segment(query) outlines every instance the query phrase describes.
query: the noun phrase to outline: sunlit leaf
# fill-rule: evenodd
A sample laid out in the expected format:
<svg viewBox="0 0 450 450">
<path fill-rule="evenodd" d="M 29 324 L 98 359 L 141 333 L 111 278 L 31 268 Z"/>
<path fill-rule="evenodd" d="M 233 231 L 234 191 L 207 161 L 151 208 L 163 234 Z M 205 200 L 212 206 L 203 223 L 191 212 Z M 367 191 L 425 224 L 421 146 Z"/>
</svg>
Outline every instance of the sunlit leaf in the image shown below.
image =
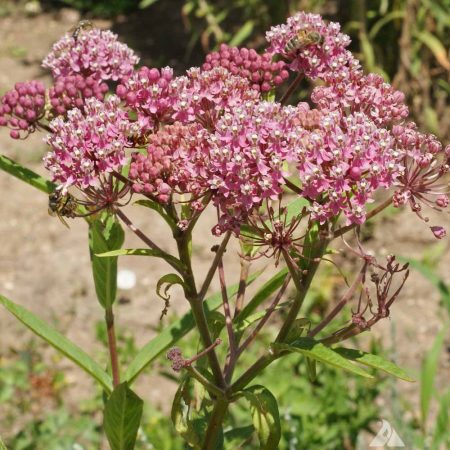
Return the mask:
<svg viewBox="0 0 450 450">
<path fill-rule="evenodd" d="M 110 376 L 86 353 L 80 348 L 45 322 L 23 307 L 10 301 L 5 297 L 0 295 L 0 303 L 21 322 L 37 335 L 43 339 L 61 353 L 71 360 L 92 377 L 98 381 L 107 392 L 111 391 L 112 387 L 112 382 Z"/>
<path fill-rule="evenodd" d="M 125 382 L 116 387 L 110 396 L 105 406 L 104 419 L 104 429 L 110 445 L 111 450 L 134 450 L 143 410 L 143 401 L 129 388 L 127 383 Z"/>
<path fill-rule="evenodd" d="M 421 417 L 422 429 L 425 431 L 427 427 L 427 422 L 431 399 L 434 391 L 434 385 L 435 377 L 440 358 L 440 356 L 445 337 L 448 331 L 449 327 L 445 326 L 437 336 L 430 351 L 427 354 L 422 364 L 421 377 L 420 402 L 421 408 Z"/>
<path fill-rule="evenodd" d="M 308 357 L 324 363 L 356 374 L 368 378 L 373 378 L 370 374 L 346 359 L 332 349 L 313 339 L 305 337 L 304 338 L 300 338 L 290 344 L 273 343 L 270 347 L 277 352 L 284 351 L 300 353 Z"/>
<path fill-rule="evenodd" d="M 120 248 L 124 241 L 124 233 L 120 224 L 112 217 L 108 217 L 106 221 L 96 220 L 90 223 L 89 230 L 89 244 L 94 281 L 97 297 L 101 305 L 106 309 L 111 307 L 116 299 L 117 285 L 117 257 L 100 258 L 96 255 L 103 254 Z"/>
<path fill-rule="evenodd" d="M 334 348 L 333 350 L 345 358 L 350 360 L 385 372 L 396 377 L 410 382 L 416 381 L 410 377 L 406 372 L 395 364 L 390 361 L 386 360 L 380 356 L 364 352 L 360 350 L 355 349 L 343 348 Z"/>
<path fill-rule="evenodd" d="M 260 446 L 260 450 L 274 450 L 278 449 L 278 445 L 281 437 L 281 426 L 277 401 L 271 392 L 263 386 L 256 385 L 242 391 L 242 394 L 250 404 L 250 410 L 253 421 L 253 425 L 258 435 Z"/>
<path fill-rule="evenodd" d="M 48 180 L 45 179 L 36 173 L 31 170 L 24 167 L 19 164 L 11 159 L 3 155 L 0 155 L 0 169 L 21 180 L 47 194 L 52 193 L 55 189 L 56 185 Z"/>
</svg>

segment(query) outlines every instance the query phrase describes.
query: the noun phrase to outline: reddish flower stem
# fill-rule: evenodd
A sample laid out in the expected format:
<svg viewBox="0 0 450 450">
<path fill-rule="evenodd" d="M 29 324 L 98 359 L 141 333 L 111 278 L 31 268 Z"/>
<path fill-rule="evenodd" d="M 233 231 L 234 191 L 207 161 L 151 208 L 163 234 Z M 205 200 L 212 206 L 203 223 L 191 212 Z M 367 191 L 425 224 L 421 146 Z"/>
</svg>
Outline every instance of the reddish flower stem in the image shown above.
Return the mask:
<svg viewBox="0 0 450 450">
<path fill-rule="evenodd" d="M 114 388 L 120 384 L 120 373 L 118 357 L 116 341 L 114 321 L 114 316 L 113 312 L 112 307 L 108 307 L 105 312 L 105 320 L 107 329 L 108 345 L 110 357 L 112 377 L 113 379 L 113 386 Z"/>
</svg>

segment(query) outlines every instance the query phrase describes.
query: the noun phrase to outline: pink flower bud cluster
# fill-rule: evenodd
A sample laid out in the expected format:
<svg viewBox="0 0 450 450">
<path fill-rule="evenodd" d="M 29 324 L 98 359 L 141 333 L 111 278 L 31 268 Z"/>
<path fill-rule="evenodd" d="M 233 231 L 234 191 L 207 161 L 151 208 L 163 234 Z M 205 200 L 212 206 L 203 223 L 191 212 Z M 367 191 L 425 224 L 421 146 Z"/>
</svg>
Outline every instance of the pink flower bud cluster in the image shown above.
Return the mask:
<svg viewBox="0 0 450 450">
<path fill-rule="evenodd" d="M 327 79 L 328 85 L 316 87 L 311 94 L 312 101 L 316 103 L 319 108 L 329 110 L 348 110 L 353 113 L 356 112 L 362 112 L 368 116 L 371 120 L 379 126 L 387 126 L 399 122 L 408 116 L 408 109 L 404 102 L 405 98 L 402 92 L 394 90 L 392 86 L 385 82 L 381 76 L 376 74 L 370 74 L 365 76 L 358 72 L 351 74 L 345 73 L 344 77 L 340 77 L 338 73 L 332 77 Z"/>
<path fill-rule="evenodd" d="M 133 181 L 133 190 L 138 193 L 142 192 L 153 197 L 162 203 L 167 203 L 173 192 L 190 193 L 197 197 L 206 191 L 205 187 L 207 176 L 205 169 L 208 158 L 208 149 L 206 139 L 208 133 L 198 124 L 183 125 L 178 122 L 172 125 L 168 125 L 149 137 L 149 143 L 146 154 L 138 152 L 133 154 L 128 177 Z"/>
<path fill-rule="evenodd" d="M 75 108 L 83 110 L 86 98 L 94 97 L 102 101 L 108 89 L 107 84 L 98 80 L 91 76 L 85 78 L 80 75 L 70 75 L 58 78 L 50 89 L 49 94 L 50 102 L 54 115 L 65 115 L 70 109 Z"/>
<path fill-rule="evenodd" d="M 44 115 L 45 103 L 45 86 L 39 81 L 34 80 L 29 82 L 16 83 L 15 87 L 2 96 L 0 100 L 0 126 L 5 126 L 11 129 L 10 134 L 11 138 L 16 139 L 23 138 L 35 130 L 38 122 Z"/>
<path fill-rule="evenodd" d="M 202 71 L 209 71 L 216 67 L 222 67 L 228 70 L 233 75 L 238 75 L 250 81 L 252 88 L 263 92 L 267 92 L 279 85 L 289 78 L 289 73 L 286 69 L 286 64 L 284 61 L 272 62 L 272 55 L 266 52 L 261 55 L 257 53 L 254 49 L 231 47 L 225 44 L 221 44 L 219 51 L 209 53 L 206 57 L 206 61 L 202 66 Z"/>
<path fill-rule="evenodd" d="M 55 79 L 64 76 L 80 74 L 84 77 L 94 76 L 96 79 L 117 81 L 129 76 L 132 72 L 135 65 L 140 61 L 135 54 L 127 45 L 118 41 L 117 35 L 108 30 L 93 29 L 81 30 L 77 38 L 67 34 L 53 45 L 52 50 L 43 61 L 43 67 L 51 70 Z"/>
<path fill-rule="evenodd" d="M 93 97 L 86 99 L 83 112 L 76 108 L 69 111 L 66 120 L 59 116 L 50 123 L 51 134 L 46 137 L 46 142 L 52 149 L 44 158 L 45 167 L 51 172 L 52 180 L 63 185 L 64 190 L 73 185 L 82 189 L 99 186 L 106 174 L 122 168 L 127 161 L 125 150 L 130 145 L 129 136 L 132 127 L 126 112 L 120 109 L 120 98 L 111 95 L 104 103 Z"/>
<path fill-rule="evenodd" d="M 403 154 L 395 148 L 395 142 L 389 130 L 379 128 L 362 113 L 344 116 L 335 111 L 323 116 L 318 127 L 309 132 L 303 131 L 297 137 L 297 144 L 291 159 L 296 162 L 303 195 L 312 201 L 311 212 L 312 218 L 322 223 L 343 211 L 349 223 L 362 223 L 365 219 L 365 205 L 373 201 L 373 193 L 379 188 L 389 188 L 402 173 L 404 169 L 402 164 Z"/>
<path fill-rule="evenodd" d="M 270 45 L 267 51 L 273 54 L 278 54 L 286 58 L 291 69 L 303 73 L 309 78 L 314 79 L 318 78 L 323 79 L 335 72 L 339 72 L 342 68 L 347 67 L 353 70 L 359 70 L 359 64 L 346 49 L 350 43 L 350 37 L 340 32 L 340 24 L 332 22 L 326 24 L 320 15 L 300 12 L 288 19 L 286 23 L 273 27 L 267 32 L 266 37 Z"/>
</svg>

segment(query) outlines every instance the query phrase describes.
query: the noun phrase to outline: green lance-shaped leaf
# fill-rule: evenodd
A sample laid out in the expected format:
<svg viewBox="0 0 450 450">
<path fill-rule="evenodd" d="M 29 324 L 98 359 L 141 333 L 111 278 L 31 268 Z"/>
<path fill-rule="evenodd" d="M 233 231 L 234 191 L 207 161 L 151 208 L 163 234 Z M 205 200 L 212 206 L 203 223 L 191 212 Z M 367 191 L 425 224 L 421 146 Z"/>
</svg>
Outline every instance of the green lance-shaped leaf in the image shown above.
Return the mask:
<svg viewBox="0 0 450 450">
<path fill-rule="evenodd" d="M 124 239 L 124 233 L 122 227 L 114 218 L 110 216 L 105 221 L 97 220 L 90 223 L 89 230 L 89 243 L 94 282 L 97 297 L 101 305 L 106 309 L 110 308 L 113 304 L 116 298 L 117 286 L 117 257 L 101 258 L 96 255 L 103 254 L 118 249 L 122 246 Z"/>
<path fill-rule="evenodd" d="M 158 213 L 166 222 L 170 227 L 172 229 L 176 229 L 177 225 L 175 221 L 173 219 L 166 211 L 162 205 L 152 200 L 148 199 L 142 199 L 135 202 L 134 201 L 134 205 L 137 205 L 152 209 Z"/>
<path fill-rule="evenodd" d="M 159 250 L 154 249 L 142 248 L 137 249 L 120 249 L 97 254 L 96 256 L 100 258 L 116 257 L 121 256 L 146 256 L 162 258 L 174 266 L 176 266 L 181 273 L 184 269 L 183 265 L 180 260 L 173 256 Z"/>
<path fill-rule="evenodd" d="M 438 37 L 427 31 L 414 32 L 414 36 L 425 45 L 426 45 L 433 54 L 438 62 L 443 67 L 448 71 L 450 71 L 450 61 L 447 55 L 447 52 L 444 44 L 440 41 Z"/>
<path fill-rule="evenodd" d="M 21 180 L 47 194 L 49 194 L 54 191 L 56 185 L 48 180 L 47 180 L 31 170 L 24 167 L 19 164 L 11 159 L 3 155 L 0 155 L 0 169 Z"/>
<path fill-rule="evenodd" d="M 131 390 L 126 382 L 120 384 L 116 387 L 107 401 L 104 413 L 104 429 L 110 445 L 111 450 L 134 450 L 143 410 L 143 401 Z"/>
<path fill-rule="evenodd" d="M 355 349 L 343 348 L 334 348 L 333 350 L 344 358 L 385 372 L 396 377 L 413 383 L 415 380 L 410 377 L 405 371 L 392 362 L 385 359 L 379 356 Z"/>
<path fill-rule="evenodd" d="M 439 362 L 439 357 L 441 352 L 445 337 L 448 331 L 448 324 L 441 331 L 436 338 L 431 349 L 426 356 L 423 362 L 421 373 L 420 403 L 421 405 L 421 424 L 424 431 L 426 430 L 428 414 L 431 400 L 434 390 L 434 382 L 437 369 Z"/>
<path fill-rule="evenodd" d="M 300 338 L 290 344 L 283 344 L 275 343 L 271 345 L 272 351 L 278 352 L 282 351 L 295 352 L 300 353 L 308 357 L 324 363 L 356 374 L 368 378 L 374 378 L 365 371 L 343 357 L 337 352 L 321 343 L 310 338 L 304 337 L 305 338 Z"/>
<path fill-rule="evenodd" d="M 278 444 L 281 437 L 281 427 L 278 407 L 276 399 L 270 391 L 263 386 L 256 385 L 242 391 L 242 393 L 249 403 L 254 427 L 258 435 L 261 450 L 273 450 L 278 449 Z"/>
<path fill-rule="evenodd" d="M 450 444 L 450 418 L 449 414 L 450 410 L 450 389 L 440 396 L 439 403 L 439 410 L 436 418 L 434 431 L 432 439 L 431 450 L 437 450 L 444 447 L 439 447 L 441 444 L 446 443 L 448 449 Z"/>
<path fill-rule="evenodd" d="M 106 391 L 110 392 L 112 389 L 112 381 L 109 375 L 86 353 L 76 345 L 38 317 L 21 306 L 14 303 L 5 297 L 0 295 L 0 303 L 20 321 L 38 336 L 44 340 L 75 363 L 82 369 L 99 382 Z"/>
<path fill-rule="evenodd" d="M 149 364 L 168 348 L 172 346 L 194 328 L 195 322 L 192 312 L 189 312 L 165 329 L 154 338 L 144 345 L 129 365 L 125 374 L 125 379 L 131 384 L 142 371 Z M 222 297 L 221 293 L 216 293 L 204 301 L 208 316 L 208 311 L 212 311 L 218 308 L 222 303 Z M 240 285 L 236 284 L 227 288 L 227 293 L 230 298 L 236 294 Z M 258 272 L 249 277 L 248 284 L 251 284 L 262 272 Z"/>
</svg>

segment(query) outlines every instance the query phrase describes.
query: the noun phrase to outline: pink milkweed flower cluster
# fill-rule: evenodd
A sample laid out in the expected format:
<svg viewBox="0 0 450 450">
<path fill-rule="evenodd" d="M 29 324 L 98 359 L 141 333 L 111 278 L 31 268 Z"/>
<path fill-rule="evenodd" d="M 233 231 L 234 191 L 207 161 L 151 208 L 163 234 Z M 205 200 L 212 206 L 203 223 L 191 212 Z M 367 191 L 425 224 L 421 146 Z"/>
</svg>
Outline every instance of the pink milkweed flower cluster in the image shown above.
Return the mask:
<svg viewBox="0 0 450 450">
<path fill-rule="evenodd" d="M 83 30 L 77 38 L 68 33 L 53 45 L 52 50 L 43 61 L 43 67 L 50 70 L 55 78 L 71 75 L 95 76 L 102 80 L 111 80 L 115 81 L 123 79 L 131 74 L 135 65 L 140 61 L 136 54 L 126 45 L 118 41 L 117 35 L 108 30 L 93 29 Z"/>
<path fill-rule="evenodd" d="M 126 163 L 125 150 L 129 145 L 129 138 L 132 128 L 126 112 L 119 109 L 120 98 L 111 96 L 103 102 L 92 97 L 86 100 L 83 113 L 77 108 L 70 110 L 66 121 L 60 116 L 51 122 L 49 126 L 52 133 L 47 136 L 46 142 L 52 149 L 44 158 L 45 167 L 50 171 L 53 180 L 62 185 L 65 192 L 72 185 L 85 189 L 91 186 L 98 186 L 105 175 L 115 170 L 119 172 Z"/>
<path fill-rule="evenodd" d="M 283 56 L 289 62 L 289 66 L 292 70 L 302 73 L 310 79 L 325 79 L 341 71 L 344 67 L 359 68 L 359 63 L 346 49 L 351 42 L 349 36 L 340 32 L 340 24 L 331 22 L 327 25 L 320 15 L 301 12 L 289 18 L 285 24 L 273 27 L 267 32 L 266 37 L 270 45 L 267 52 Z"/>
<path fill-rule="evenodd" d="M 33 81 L 28 82 L 16 83 L 14 89 L 9 91 L 1 98 L 0 105 L 0 126 L 5 126 L 11 129 L 10 136 L 14 139 L 18 139 L 27 135 L 35 130 L 38 122 L 44 115 L 45 97 L 45 86 L 39 81 Z"/>
<path fill-rule="evenodd" d="M 235 233 L 267 203 L 283 201 L 284 190 L 290 190 L 308 202 L 307 213 L 310 219 L 325 224 L 343 214 L 348 224 L 362 224 L 366 219 L 366 206 L 375 201 L 376 192 L 390 190 L 394 207 L 409 204 L 414 212 L 426 221 L 422 204 L 441 211 L 449 206 L 445 177 L 449 171 L 449 146 L 445 150 L 434 136 L 419 132 L 414 123 L 406 121 L 408 112 L 403 95 L 375 74 L 364 74 L 360 64 L 347 49 L 351 41 L 335 22 L 326 23 L 319 15 L 300 12 L 267 33 L 268 47 L 261 55 L 251 49 L 223 46 L 209 55 L 201 68 L 192 68 L 178 76 L 169 68 L 133 67 L 139 59 L 110 32 L 84 29 L 76 39 L 68 34 L 55 44 L 43 66 L 52 69 L 55 80 L 49 96 L 55 118 L 49 125 L 50 133 L 46 141 L 52 147 L 44 162 L 54 180 L 65 188 L 101 189 L 115 172 L 124 181 L 121 169 L 129 163 L 128 181 L 130 190 L 166 205 L 181 196 L 197 213 L 210 201 L 217 208 L 218 222 L 214 229 L 216 235 L 232 229 Z M 302 77 L 321 82 L 312 89 L 311 101 L 286 106 L 286 96 L 268 102 L 267 90 L 273 91 L 289 79 L 289 70 L 298 76 L 291 87 Z M 2 114 L 19 114 L 14 110 L 17 94 L 8 94 L 2 100 Z M 106 88 L 102 80 L 114 80 L 116 95 L 104 98 Z M 31 114 L 28 122 L 14 121 L 15 126 L 29 130 L 33 124 Z M 446 232 L 438 225 L 432 225 L 430 230 L 440 239 Z"/>
</svg>

